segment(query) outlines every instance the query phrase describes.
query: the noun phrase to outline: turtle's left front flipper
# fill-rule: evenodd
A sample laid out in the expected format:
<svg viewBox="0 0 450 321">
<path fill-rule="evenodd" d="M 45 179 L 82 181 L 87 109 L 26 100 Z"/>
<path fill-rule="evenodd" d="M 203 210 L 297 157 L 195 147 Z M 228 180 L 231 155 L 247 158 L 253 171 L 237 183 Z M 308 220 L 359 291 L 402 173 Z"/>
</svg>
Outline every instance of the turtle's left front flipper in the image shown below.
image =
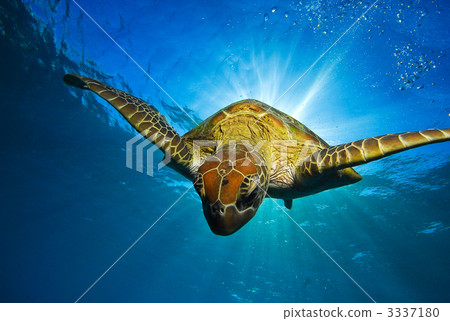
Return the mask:
<svg viewBox="0 0 450 321">
<path fill-rule="evenodd" d="M 297 175 L 304 177 L 317 177 L 326 172 L 338 170 L 367 163 L 397 153 L 413 148 L 429 144 L 447 141 L 450 141 L 450 128 L 448 129 L 431 129 L 422 131 L 384 135 L 365 139 L 320 150 L 313 153 L 310 158 L 303 162 L 297 170 Z"/>
<path fill-rule="evenodd" d="M 156 108 L 141 100 L 127 93 L 108 86 L 97 80 L 84 77 L 72 74 L 66 74 L 63 79 L 66 84 L 83 89 L 89 89 L 104 99 L 123 115 L 127 120 L 140 134 L 159 147 L 170 159 L 169 166 L 177 171 L 189 179 L 192 179 L 189 169 L 192 159 L 192 154 L 190 148 L 174 129 L 168 123 L 166 119 Z"/>
</svg>

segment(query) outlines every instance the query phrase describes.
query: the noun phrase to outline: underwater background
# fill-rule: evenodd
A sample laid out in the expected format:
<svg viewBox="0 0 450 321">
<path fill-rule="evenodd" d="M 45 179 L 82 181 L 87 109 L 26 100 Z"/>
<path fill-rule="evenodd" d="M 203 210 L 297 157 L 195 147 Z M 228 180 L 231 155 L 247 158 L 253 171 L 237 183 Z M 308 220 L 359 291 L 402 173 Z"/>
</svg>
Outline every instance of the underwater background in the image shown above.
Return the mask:
<svg viewBox="0 0 450 321">
<path fill-rule="evenodd" d="M 75 302 L 109 266 L 191 186 L 185 178 L 166 167 L 151 177 L 125 166 L 126 142 L 137 134 L 114 109 L 91 93 L 71 88 L 62 83 L 63 74 L 70 72 L 94 78 L 140 97 L 157 107 L 181 134 L 224 106 L 247 97 L 262 100 L 295 117 L 332 145 L 377 135 L 450 126 L 450 64 L 448 52 L 450 41 L 450 3 L 446 1 L 379 1 L 371 8 L 374 1 L 233 1 L 15 1 L 0 2 L 1 183 L 0 242 L 0 302 Z M 371 302 L 370 298 L 269 199 L 265 200 L 255 217 L 245 227 L 227 238 L 212 234 L 203 216 L 200 199 L 192 188 L 79 302 Z M 442 143 L 415 149 L 355 168 L 365 179 L 356 184 L 295 200 L 290 215 L 377 302 L 450 302 L 450 272 L 450 143 Z M 187 115 L 143 73 L 144 69 L 191 117 Z M 99 25 L 142 67 L 143 71 L 101 30 Z M 301 75 L 305 74 L 283 97 L 278 99 Z"/>
</svg>

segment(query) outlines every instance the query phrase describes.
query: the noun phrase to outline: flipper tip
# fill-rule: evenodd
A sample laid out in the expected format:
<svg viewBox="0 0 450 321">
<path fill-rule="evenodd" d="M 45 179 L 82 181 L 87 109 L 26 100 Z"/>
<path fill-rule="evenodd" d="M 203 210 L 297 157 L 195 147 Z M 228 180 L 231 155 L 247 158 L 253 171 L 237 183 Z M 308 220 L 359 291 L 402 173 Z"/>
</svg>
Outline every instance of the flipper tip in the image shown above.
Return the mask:
<svg viewBox="0 0 450 321">
<path fill-rule="evenodd" d="M 284 204 L 286 208 L 290 210 L 291 209 L 292 209 L 293 204 L 293 200 L 291 199 L 284 199 Z"/>
<path fill-rule="evenodd" d="M 69 74 L 71 73 L 67 74 L 63 77 L 64 84 L 65 83 L 68 85 L 83 89 L 89 89 L 88 85 L 82 80 L 80 76 L 73 74 Z"/>
</svg>

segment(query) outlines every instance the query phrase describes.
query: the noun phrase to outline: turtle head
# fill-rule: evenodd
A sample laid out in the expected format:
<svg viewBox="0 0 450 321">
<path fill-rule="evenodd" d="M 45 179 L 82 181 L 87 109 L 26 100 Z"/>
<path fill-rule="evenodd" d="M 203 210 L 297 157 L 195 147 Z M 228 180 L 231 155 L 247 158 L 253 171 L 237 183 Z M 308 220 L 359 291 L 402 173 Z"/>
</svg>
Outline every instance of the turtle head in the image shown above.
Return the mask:
<svg viewBox="0 0 450 321">
<path fill-rule="evenodd" d="M 222 153 L 220 157 L 216 154 L 208 159 L 199 167 L 197 177 L 194 183 L 197 192 L 200 196 L 202 200 L 204 215 L 213 233 L 224 236 L 232 234 L 246 224 L 256 213 L 265 196 L 268 186 L 268 179 L 267 168 L 260 158 L 247 152 L 237 152 L 233 159 L 228 155 L 224 157 L 226 153 Z"/>
</svg>

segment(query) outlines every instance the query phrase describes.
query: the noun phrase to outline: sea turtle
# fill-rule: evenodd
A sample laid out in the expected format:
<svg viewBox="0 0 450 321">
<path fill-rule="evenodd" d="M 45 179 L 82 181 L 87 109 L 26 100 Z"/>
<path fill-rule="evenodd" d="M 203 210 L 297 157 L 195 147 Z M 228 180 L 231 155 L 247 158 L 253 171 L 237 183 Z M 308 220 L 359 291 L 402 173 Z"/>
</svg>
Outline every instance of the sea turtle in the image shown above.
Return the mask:
<svg viewBox="0 0 450 321">
<path fill-rule="evenodd" d="M 72 86 L 93 91 L 117 109 L 138 132 L 156 145 L 165 153 L 168 166 L 192 181 L 202 201 L 204 214 L 213 233 L 220 235 L 230 235 L 242 227 L 253 217 L 265 197 L 283 199 L 287 208 L 291 208 L 293 199 L 317 193 L 325 190 L 358 182 L 363 178 L 351 167 L 370 162 L 406 150 L 423 145 L 450 140 L 450 129 L 430 129 L 422 131 L 386 135 L 369 138 L 331 147 L 311 130 L 290 116 L 257 100 L 247 99 L 232 104 L 222 109 L 182 136 L 177 133 L 155 107 L 127 93 L 107 86 L 96 80 L 72 74 L 66 74 L 63 81 Z"/>
</svg>

